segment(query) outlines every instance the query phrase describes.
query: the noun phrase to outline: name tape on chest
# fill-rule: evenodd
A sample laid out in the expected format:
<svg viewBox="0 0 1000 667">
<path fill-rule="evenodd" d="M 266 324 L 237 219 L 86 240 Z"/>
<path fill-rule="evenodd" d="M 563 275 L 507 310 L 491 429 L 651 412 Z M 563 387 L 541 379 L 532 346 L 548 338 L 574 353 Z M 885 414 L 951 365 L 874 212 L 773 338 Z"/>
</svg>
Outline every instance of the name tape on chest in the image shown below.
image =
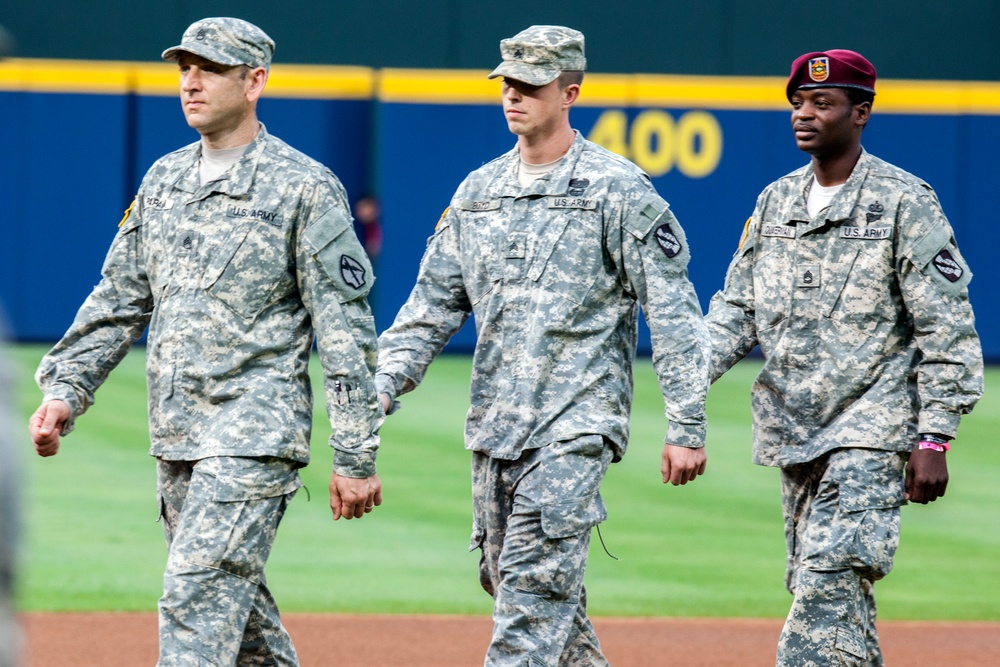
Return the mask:
<svg viewBox="0 0 1000 667">
<path fill-rule="evenodd" d="M 501 199 L 487 200 L 474 200 L 464 199 L 459 201 L 457 206 L 460 210 L 467 211 L 491 211 L 501 209 Z"/>
<path fill-rule="evenodd" d="M 844 226 L 840 228 L 840 238 L 862 240 L 887 240 L 892 238 L 893 227 L 866 227 Z"/>
<path fill-rule="evenodd" d="M 148 195 L 143 198 L 143 205 L 145 209 L 165 210 L 169 210 L 173 208 L 173 200 L 167 200 L 154 196 Z"/>
<path fill-rule="evenodd" d="M 550 197 L 548 200 L 548 208 L 553 209 L 573 209 L 596 210 L 597 206 L 597 200 L 578 197 Z"/>
<path fill-rule="evenodd" d="M 765 237 L 776 237 L 794 239 L 796 236 L 796 228 L 792 226 L 780 224 L 772 224 L 770 225 L 763 225 L 761 231 L 761 235 Z"/>
</svg>

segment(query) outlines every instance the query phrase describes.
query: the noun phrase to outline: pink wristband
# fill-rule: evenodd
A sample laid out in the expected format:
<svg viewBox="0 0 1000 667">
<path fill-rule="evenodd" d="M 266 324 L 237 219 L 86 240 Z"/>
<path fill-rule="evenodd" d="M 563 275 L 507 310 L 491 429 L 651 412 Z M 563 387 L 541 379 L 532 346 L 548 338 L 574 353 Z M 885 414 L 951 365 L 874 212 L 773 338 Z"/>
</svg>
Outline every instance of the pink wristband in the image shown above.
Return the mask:
<svg viewBox="0 0 1000 667">
<path fill-rule="evenodd" d="M 925 449 L 930 449 L 935 450 L 941 452 L 946 452 L 950 450 L 950 446 L 947 442 L 943 443 L 939 443 L 927 441 L 919 441 L 918 448 L 922 450 Z"/>
</svg>

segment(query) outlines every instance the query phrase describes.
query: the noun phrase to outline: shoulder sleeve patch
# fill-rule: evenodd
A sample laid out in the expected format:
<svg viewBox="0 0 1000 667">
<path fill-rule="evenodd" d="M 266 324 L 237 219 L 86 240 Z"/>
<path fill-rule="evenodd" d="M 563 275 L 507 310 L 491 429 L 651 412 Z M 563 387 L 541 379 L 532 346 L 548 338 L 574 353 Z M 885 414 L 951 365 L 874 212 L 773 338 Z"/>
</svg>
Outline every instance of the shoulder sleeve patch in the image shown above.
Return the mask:
<svg viewBox="0 0 1000 667">
<path fill-rule="evenodd" d="M 669 258 L 675 258 L 683 249 L 683 245 L 681 241 L 671 228 L 669 223 L 665 223 L 656 228 L 655 235 L 657 242 L 664 253 Z"/>
<path fill-rule="evenodd" d="M 959 282 L 965 273 L 965 269 L 947 249 L 942 249 L 933 259 L 934 268 L 947 280 L 952 283 Z"/>
</svg>

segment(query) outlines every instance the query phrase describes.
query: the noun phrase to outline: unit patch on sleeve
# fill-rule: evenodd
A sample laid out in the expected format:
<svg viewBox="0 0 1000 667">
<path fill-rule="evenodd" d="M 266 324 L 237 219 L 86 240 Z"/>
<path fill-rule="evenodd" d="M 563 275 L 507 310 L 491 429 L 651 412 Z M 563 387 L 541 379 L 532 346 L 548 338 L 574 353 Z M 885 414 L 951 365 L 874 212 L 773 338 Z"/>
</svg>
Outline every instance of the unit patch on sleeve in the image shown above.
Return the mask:
<svg viewBox="0 0 1000 667">
<path fill-rule="evenodd" d="M 672 230 L 667 222 L 656 229 L 655 236 L 657 241 L 664 253 L 668 258 L 672 258 L 682 251 L 682 244 Z"/>
<path fill-rule="evenodd" d="M 357 289 L 365 285 L 366 279 L 366 270 L 357 260 L 347 255 L 341 255 L 340 262 L 340 268 L 341 274 L 346 284 L 355 289 Z"/>
<path fill-rule="evenodd" d="M 964 273 L 964 269 L 953 257 L 948 250 L 944 249 L 939 252 L 933 259 L 933 264 L 942 275 L 950 282 L 956 282 L 960 280 Z"/>
</svg>

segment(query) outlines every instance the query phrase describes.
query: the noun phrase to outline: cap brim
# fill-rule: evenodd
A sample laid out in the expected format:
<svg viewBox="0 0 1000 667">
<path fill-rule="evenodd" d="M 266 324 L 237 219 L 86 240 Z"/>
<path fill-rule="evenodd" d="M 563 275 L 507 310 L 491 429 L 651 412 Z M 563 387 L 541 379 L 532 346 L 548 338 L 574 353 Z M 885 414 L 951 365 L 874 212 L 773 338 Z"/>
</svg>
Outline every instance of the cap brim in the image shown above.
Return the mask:
<svg viewBox="0 0 1000 667">
<path fill-rule="evenodd" d="M 876 92 L 873 88 L 859 84 L 837 83 L 818 82 L 816 83 L 804 84 L 799 86 L 788 92 L 789 100 L 796 90 L 810 90 L 824 88 L 849 88 L 861 90 L 872 94 L 876 94 Z"/>
<path fill-rule="evenodd" d="M 544 67 L 521 62 L 504 61 L 488 75 L 489 79 L 500 77 L 508 78 L 537 86 L 545 85 L 560 77 L 561 71 L 557 68 Z"/>
<path fill-rule="evenodd" d="M 176 62 L 179 58 L 180 53 L 185 52 L 199 56 L 217 64 L 229 66 L 233 66 L 247 64 L 236 58 L 229 57 L 212 49 L 201 46 L 191 46 L 179 45 L 166 50 L 161 54 L 161 58 L 166 61 Z"/>
</svg>

